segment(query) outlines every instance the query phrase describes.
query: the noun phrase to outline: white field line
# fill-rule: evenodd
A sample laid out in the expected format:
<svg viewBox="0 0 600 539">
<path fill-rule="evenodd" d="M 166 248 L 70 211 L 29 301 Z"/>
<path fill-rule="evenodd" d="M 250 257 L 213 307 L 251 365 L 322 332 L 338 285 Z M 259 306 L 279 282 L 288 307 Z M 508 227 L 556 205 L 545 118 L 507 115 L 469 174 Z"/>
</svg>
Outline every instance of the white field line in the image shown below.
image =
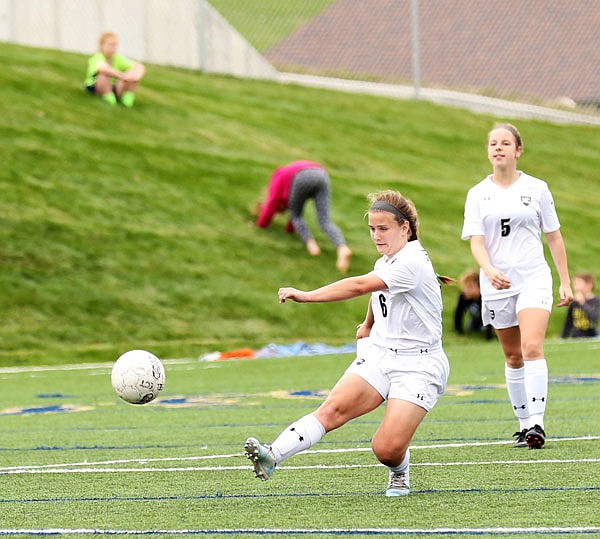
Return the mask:
<svg viewBox="0 0 600 539">
<path fill-rule="evenodd" d="M 483 442 L 461 442 L 455 443 L 437 444 L 418 446 L 411 446 L 410 450 L 429 449 L 458 448 L 465 447 L 491 446 L 494 445 L 510 445 L 514 444 L 514 440 L 501 440 L 503 441 Z M 336 453 L 360 451 L 371 451 L 371 448 L 351 448 L 347 449 L 331 449 L 313 450 L 305 451 L 304 454 L 311 453 Z M 586 435 L 586 436 L 551 439 L 552 443 L 568 441 L 597 440 L 600 440 L 600 436 L 592 435 Z M 550 440 L 550 438 L 546 438 L 546 440 Z"/>
<path fill-rule="evenodd" d="M 0 374 L 16 374 L 40 372 L 53 371 L 65 371 L 88 370 L 103 369 L 110 370 L 114 364 L 114 360 L 113 362 L 90 363 L 38 366 L 34 365 L 7 367 L 0 367 Z M 600 340 L 594 339 L 585 339 L 567 340 L 566 339 L 547 339 L 544 344 L 545 347 L 583 347 L 587 349 L 600 349 Z M 191 364 L 204 365 L 207 364 L 200 361 L 196 358 L 169 358 L 160 360 L 166 365 L 187 365 Z"/>
<path fill-rule="evenodd" d="M 0 374 L 17 374 L 41 372 L 50 372 L 55 371 L 59 372 L 66 371 L 91 370 L 101 369 L 106 370 L 111 370 L 115 362 L 103 362 L 101 363 L 65 364 L 67 365 L 29 366 L 0 367 Z M 180 359 L 167 359 L 161 360 L 164 364 L 171 365 L 179 364 L 180 365 L 195 363 L 199 364 L 198 359 L 186 358 Z"/>
<path fill-rule="evenodd" d="M 16 468 L 0 471 L 0 475 L 33 474 L 121 473 L 195 472 L 206 471 L 223 471 L 246 470 L 250 469 L 251 465 L 239 465 L 235 466 L 200 466 L 178 467 L 99 467 L 95 466 L 72 468 Z M 546 459 L 531 461 L 503 460 L 491 461 L 434 462 L 420 463 L 411 463 L 411 467 L 437 467 L 460 466 L 503 465 L 526 465 L 549 464 L 575 464 L 580 463 L 593 464 L 600 463 L 600 458 L 585 458 L 583 459 Z M 278 470 L 339 469 L 350 469 L 382 467 L 381 464 L 374 463 L 370 464 L 304 465 L 279 466 Z"/>
<path fill-rule="evenodd" d="M 110 465 L 135 463 L 140 464 L 163 462 L 179 462 L 237 458 L 243 458 L 242 452 L 232 454 L 223 454 L 181 457 L 148 458 L 126 459 L 95 461 L 85 461 L 69 463 L 0 467 L 0 473 L 12 473 L 16 470 L 23 474 L 28 470 L 36 470 L 39 474 L 44 470 L 49 470 L 65 468 L 88 467 L 94 467 Z M 513 441 L 499 441 L 495 442 L 476 442 L 445 444 L 436 444 L 410 447 L 411 451 L 423 449 L 438 449 L 462 447 L 471 447 L 497 445 L 506 445 L 514 443 Z M 349 448 L 306 450 L 301 454 L 323 454 L 346 453 L 371 452 L 371 448 Z M 578 441 L 599 440 L 600 436 L 593 436 L 588 436 L 553 439 L 553 443 L 568 441 Z M 227 468 L 210 467 L 209 469 L 225 469 Z M 590 462 L 596 462 L 593 458 Z"/>
<path fill-rule="evenodd" d="M 514 534 L 526 535 L 573 534 L 579 533 L 590 534 L 600 532 L 600 527 L 553 527 L 527 527 L 463 528 L 435 528 L 431 529 L 405 528 L 361 528 L 357 529 L 331 528 L 320 529 L 314 528 L 295 528 L 291 529 L 271 528 L 196 529 L 168 529 L 146 530 L 124 529 L 70 528 L 10 529 L 0 529 L 0 535 L 32 535 L 37 536 L 54 535 L 160 535 L 269 535 L 290 535 L 294 534 L 305 535 L 313 534 L 326 535 L 420 535 L 455 536 L 460 534 L 469 535 L 510 535 Z"/>
</svg>

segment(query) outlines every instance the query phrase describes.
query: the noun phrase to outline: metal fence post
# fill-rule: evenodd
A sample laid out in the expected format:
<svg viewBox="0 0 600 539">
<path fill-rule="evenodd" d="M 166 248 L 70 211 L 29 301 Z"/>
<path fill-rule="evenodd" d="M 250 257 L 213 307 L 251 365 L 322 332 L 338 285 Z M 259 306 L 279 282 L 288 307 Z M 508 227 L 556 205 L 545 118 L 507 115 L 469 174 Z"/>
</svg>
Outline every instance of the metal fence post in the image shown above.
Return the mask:
<svg viewBox="0 0 600 539">
<path fill-rule="evenodd" d="M 412 0 L 411 12 L 412 30 L 412 58 L 413 78 L 414 96 L 416 100 L 420 99 L 421 82 L 420 79 L 420 63 L 419 40 L 419 17 L 418 12 L 419 0 Z"/>
</svg>

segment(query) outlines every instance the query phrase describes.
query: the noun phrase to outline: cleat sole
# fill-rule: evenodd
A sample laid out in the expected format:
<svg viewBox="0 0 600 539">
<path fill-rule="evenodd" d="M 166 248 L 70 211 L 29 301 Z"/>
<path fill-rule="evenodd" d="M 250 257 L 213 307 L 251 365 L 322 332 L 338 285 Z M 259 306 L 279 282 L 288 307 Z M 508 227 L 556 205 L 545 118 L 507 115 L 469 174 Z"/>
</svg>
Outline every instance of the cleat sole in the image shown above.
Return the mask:
<svg viewBox="0 0 600 539">
<path fill-rule="evenodd" d="M 540 449 L 543 447 L 545 443 L 545 439 L 541 437 L 537 436 L 528 436 L 526 440 L 528 448 L 531 449 Z"/>
<path fill-rule="evenodd" d="M 245 451 L 244 454 L 253 464 L 254 476 L 259 479 L 263 481 L 267 481 L 270 477 L 271 473 L 265 473 L 263 467 L 260 463 L 260 452 L 258 445 L 258 441 L 254 439 L 250 439 L 246 441 L 244 447 Z"/>
</svg>

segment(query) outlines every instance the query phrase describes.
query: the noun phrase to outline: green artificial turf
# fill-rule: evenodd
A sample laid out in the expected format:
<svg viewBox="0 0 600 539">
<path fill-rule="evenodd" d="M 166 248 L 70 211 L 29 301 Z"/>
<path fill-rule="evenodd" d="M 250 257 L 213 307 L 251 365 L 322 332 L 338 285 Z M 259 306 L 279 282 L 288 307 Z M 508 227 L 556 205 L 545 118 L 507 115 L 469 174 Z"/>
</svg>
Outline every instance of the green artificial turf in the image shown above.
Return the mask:
<svg viewBox="0 0 600 539">
<path fill-rule="evenodd" d="M 268 442 L 294 420 L 314 410 L 354 356 L 349 354 L 209 362 L 193 360 L 166 360 L 166 387 L 157 401 L 138 407 L 119 400 L 110 386 L 110 364 L 0 369 L 0 500 L 1 512 L 0 535 L 16 529 L 28 536 L 50 535 L 67 536 L 114 535 L 272 537 L 398 536 L 419 537 L 514 537 L 531 536 L 588 537 L 600 533 L 600 462 L 598 418 L 600 374 L 597 342 L 549 342 L 550 388 L 546 419 L 547 443 L 543 450 L 514 449 L 511 436 L 518 426 L 507 399 L 502 364 L 496 343 L 450 344 L 447 349 L 452 368 L 448 390 L 417 431 L 411 447 L 411 494 L 404 498 L 386 498 L 383 494 L 388 475 L 370 451 L 369 441 L 382 416 L 383 407 L 328 434 L 310 450 L 282 463 L 267 483 L 255 479 L 241 447 L 249 434 Z"/>
</svg>

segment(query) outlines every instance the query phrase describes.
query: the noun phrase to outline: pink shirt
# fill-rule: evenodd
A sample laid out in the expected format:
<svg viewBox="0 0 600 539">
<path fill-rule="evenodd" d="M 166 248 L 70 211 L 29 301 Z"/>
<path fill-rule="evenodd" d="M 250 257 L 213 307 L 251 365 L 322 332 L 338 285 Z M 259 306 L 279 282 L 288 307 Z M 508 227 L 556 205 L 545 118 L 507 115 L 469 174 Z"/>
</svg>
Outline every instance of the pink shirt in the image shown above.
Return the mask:
<svg viewBox="0 0 600 539">
<path fill-rule="evenodd" d="M 289 194 L 293 178 L 299 171 L 309 168 L 323 168 L 322 164 L 306 160 L 298 160 L 290 163 L 282 167 L 276 169 L 271 177 L 268 190 L 267 198 L 263 205 L 259 216 L 256 222 L 256 225 L 263 228 L 268 227 L 276 213 L 285 211 L 288 207 L 289 198 Z M 294 231 L 289 222 L 287 227 L 288 231 Z"/>
</svg>

